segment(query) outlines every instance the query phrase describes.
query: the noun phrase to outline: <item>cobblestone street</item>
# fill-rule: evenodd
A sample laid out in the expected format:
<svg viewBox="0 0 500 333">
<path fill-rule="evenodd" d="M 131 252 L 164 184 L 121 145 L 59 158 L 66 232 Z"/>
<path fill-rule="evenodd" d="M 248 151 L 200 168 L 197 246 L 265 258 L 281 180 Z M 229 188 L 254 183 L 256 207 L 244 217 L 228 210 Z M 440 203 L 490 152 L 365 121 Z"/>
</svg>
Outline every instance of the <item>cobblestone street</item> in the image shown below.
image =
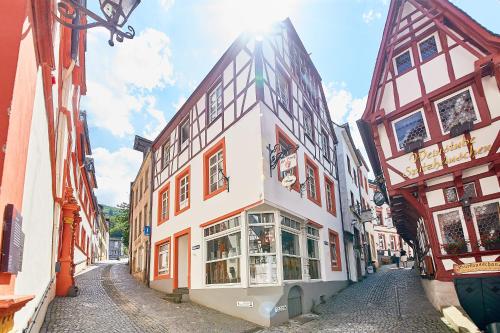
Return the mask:
<svg viewBox="0 0 500 333">
<path fill-rule="evenodd" d="M 433 309 L 425 297 L 418 277 L 413 270 L 393 270 L 387 269 L 349 287 L 317 308 L 318 315 L 305 315 L 284 325 L 268 329 L 260 329 L 253 324 L 189 302 L 178 304 L 170 303 L 162 299 L 162 294 L 136 282 L 128 273 L 128 266 L 123 263 L 99 264 L 76 278 L 80 289 L 80 295 L 75 298 L 56 298 L 51 305 L 47 314 L 42 332 L 220 332 L 260 332 L 264 333 L 291 332 L 430 332 L 450 332 L 442 322 L 438 312 Z M 401 315 L 399 319 L 396 298 L 396 287 L 398 289 Z"/>
</svg>

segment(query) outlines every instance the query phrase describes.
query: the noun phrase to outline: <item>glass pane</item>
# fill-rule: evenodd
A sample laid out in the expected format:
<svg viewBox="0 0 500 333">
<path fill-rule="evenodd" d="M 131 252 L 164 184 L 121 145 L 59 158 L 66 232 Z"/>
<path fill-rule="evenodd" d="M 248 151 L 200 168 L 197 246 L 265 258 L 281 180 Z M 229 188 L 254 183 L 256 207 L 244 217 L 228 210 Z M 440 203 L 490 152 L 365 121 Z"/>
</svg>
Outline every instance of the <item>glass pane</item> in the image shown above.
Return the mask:
<svg viewBox="0 0 500 333">
<path fill-rule="evenodd" d="M 478 231 L 479 231 L 481 245 L 488 250 L 496 250 L 500 249 L 500 220 L 499 213 L 500 215 L 499 204 L 497 201 L 477 207 L 474 207 L 474 213 L 476 217 Z"/>
<path fill-rule="evenodd" d="M 318 241 L 313 239 L 308 238 L 307 240 L 308 256 L 310 258 L 319 259 L 319 254 Z"/>
<path fill-rule="evenodd" d="M 206 263 L 206 283 L 210 284 L 238 283 L 241 281 L 240 274 L 240 257 L 231 259 L 209 263 Z"/>
<path fill-rule="evenodd" d="M 444 247 L 447 253 L 458 252 L 465 252 L 467 248 L 465 241 L 464 236 L 461 220 L 458 210 L 450 212 L 437 215 L 443 244 L 447 246 Z"/>
<path fill-rule="evenodd" d="M 236 233 L 220 237 L 206 242 L 207 254 L 207 261 L 229 258 L 237 256 L 241 254 L 241 246 L 240 248 L 241 240 L 241 232 Z"/>
<path fill-rule="evenodd" d="M 275 233 L 274 226 L 249 226 L 249 254 L 258 253 L 276 253 L 275 237 Z"/>
<path fill-rule="evenodd" d="M 282 231 L 282 247 L 283 255 L 294 255 L 299 256 L 300 254 L 299 236 L 295 234 L 284 231 Z"/>
<path fill-rule="evenodd" d="M 311 279 L 319 279 L 320 277 L 320 264 L 319 260 L 311 260 L 310 258 L 309 263 L 309 274 Z"/>
<path fill-rule="evenodd" d="M 476 117 L 472 100 L 469 90 L 466 90 L 442 102 L 438 103 L 439 114 L 444 132 L 448 132 L 452 127 L 465 123 L 476 120 Z"/>
<path fill-rule="evenodd" d="M 407 51 L 406 52 L 400 55 L 396 58 L 396 62 L 397 70 L 398 74 L 401 74 L 407 70 L 412 67 L 412 65 L 410 53 L 411 52 Z"/>
<path fill-rule="evenodd" d="M 251 284 L 268 284 L 277 283 L 277 269 L 276 256 L 250 256 L 249 259 L 250 281 Z"/>
<path fill-rule="evenodd" d="M 455 187 L 451 187 L 444 190 L 445 192 L 445 196 L 448 202 L 454 202 L 458 201 L 458 197 L 457 192 Z"/>
<path fill-rule="evenodd" d="M 283 256 L 283 270 L 284 280 L 298 280 L 302 279 L 302 275 L 301 274 L 302 270 L 301 263 L 301 258 L 297 257 L 295 257 Z"/>
<path fill-rule="evenodd" d="M 428 39 L 424 41 L 419 45 L 422 61 L 424 61 L 430 58 L 435 54 L 438 52 L 436 44 L 435 37 L 433 36 Z"/>
<path fill-rule="evenodd" d="M 463 187 L 464 191 L 464 196 L 469 198 L 476 197 L 475 183 L 468 183 L 466 185 L 465 183 Z"/>
<path fill-rule="evenodd" d="M 417 112 L 405 118 L 400 120 L 395 123 L 395 129 L 399 146 L 402 150 L 407 143 L 427 138 L 427 135 L 423 119 L 421 112 Z"/>
</svg>

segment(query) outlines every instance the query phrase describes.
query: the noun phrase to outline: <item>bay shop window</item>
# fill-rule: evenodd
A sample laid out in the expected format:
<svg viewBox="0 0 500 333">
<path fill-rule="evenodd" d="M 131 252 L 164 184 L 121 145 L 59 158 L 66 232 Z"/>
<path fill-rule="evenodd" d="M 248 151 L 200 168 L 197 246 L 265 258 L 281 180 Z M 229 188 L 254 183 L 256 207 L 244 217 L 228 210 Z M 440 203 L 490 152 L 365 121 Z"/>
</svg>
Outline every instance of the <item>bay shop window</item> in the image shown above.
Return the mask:
<svg viewBox="0 0 500 333">
<path fill-rule="evenodd" d="M 248 217 L 249 266 L 250 276 L 250 284 L 254 285 L 263 284 L 274 284 L 278 282 L 277 270 L 276 249 L 275 222 L 273 213 L 265 213 L 261 214 L 249 214 Z"/>
<path fill-rule="evenodd" d="M 281 233 L 282 253 L 283 275 L 283 280 L 302 280 L 302 265 L 300 247 L 300 223 L 282 215 L 281 220 Z"/>
</svg>

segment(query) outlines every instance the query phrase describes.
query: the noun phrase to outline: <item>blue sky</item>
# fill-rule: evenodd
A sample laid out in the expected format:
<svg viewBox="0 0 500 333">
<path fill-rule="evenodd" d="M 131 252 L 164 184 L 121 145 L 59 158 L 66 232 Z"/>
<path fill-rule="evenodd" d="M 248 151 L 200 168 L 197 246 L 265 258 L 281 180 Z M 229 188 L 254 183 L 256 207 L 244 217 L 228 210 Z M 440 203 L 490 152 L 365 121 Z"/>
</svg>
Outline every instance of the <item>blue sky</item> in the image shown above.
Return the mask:
<svg viewBox="0 0 500 333">
<path fill-rule="evenodd" d="M 178 0 L 143 0 L 128 22 L 136 29 L 136 37 L 110 48 L 107 43 L 108 33 L 100 28 L 89 30 L 87 53 L 87 95 L 82 100 L 82 108 L 88 111 L 89 126 L 99 188 L 96 192 L 100 203 L 113 205 L 128 200 L 128 191 L 141 162 L 142 154 L 132 149 L 135 134 L 153 139 L 204 77 L 231 43 L 242 31 L 255 28 L 266 22 L 290 17 L 322 78 L 333 119 L 338 122 L 354 122 L 363 112 L 390 0 Z M 496 14 L 500 13 L 500 0 L 454 0 L 453 2 L 490 30 L 500 33 L 500 23 Z M 359 135 L 355 133 L 355 140 L 360 144 Z"/>
</svg>

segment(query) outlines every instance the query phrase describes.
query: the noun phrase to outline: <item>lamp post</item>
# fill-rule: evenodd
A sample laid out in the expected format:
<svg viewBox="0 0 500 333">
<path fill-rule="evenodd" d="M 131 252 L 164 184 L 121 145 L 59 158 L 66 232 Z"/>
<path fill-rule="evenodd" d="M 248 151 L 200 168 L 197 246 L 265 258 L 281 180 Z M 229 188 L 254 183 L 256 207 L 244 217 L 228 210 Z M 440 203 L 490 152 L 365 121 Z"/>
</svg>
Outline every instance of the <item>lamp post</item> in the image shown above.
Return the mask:
<svg viewBox="0 0 500 333">
<path fill-rule="evenodd" d="M 110 38 L 108 42 L 110 46 L 114 46 L 114 39 L 119 42 L 123 42 L 124 38 L 131 39 L 135 36 L 135 31 L 131 26 L 127 26 L 127 32 L 120 30 L 126 23 L 132 13 L 139 4 L 141 0 L 99 0 L 101 10 L 104 15 L 104 18 L 89 10 L 86 5 L 86 0 L 61 0 L 58 4 L 58 11 L 60 16 L 54 15 L 57 21 L 61 24 L 69 28 L 77 30 L 84 30 L 96 27 L 104 27 L 110 31 Z M 94 21 L 88 23 L 86 19 L 82 21 L 82 17 L 88 17 Z"/>
</svg>

